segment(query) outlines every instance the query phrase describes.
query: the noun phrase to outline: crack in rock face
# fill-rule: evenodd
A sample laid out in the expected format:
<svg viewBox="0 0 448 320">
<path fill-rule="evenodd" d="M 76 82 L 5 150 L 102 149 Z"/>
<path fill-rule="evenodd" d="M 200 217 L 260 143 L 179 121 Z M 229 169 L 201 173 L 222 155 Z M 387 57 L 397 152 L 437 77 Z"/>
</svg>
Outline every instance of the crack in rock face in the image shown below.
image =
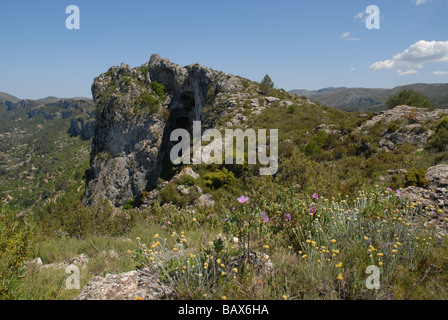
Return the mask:
<svg viewBox="0 0 448 320">
<path fill-rule="evenodd" d="M 155 54 L 148 63 L 133 69 L 125 64 L 113 67 L 96 78 L 92 86 L 92 92 L 96 108 L 96 123 L 93 137 L 90 162 L 91 167 L 87 175 L 87 185 L 83 203 L 91 205 L 107 199 L 117 206 L 122 206 L 128 201 L 139 197 L 143 191 L 148 190 L 155 186 L 162 172 L 162 163 L 169 160 L 169 153 L 175 142 L 170 141 L 170 135 L 173 130 L 180 128 L 185 129 L 191 133 L 193 121 L 203 121 L 203 131 L 217 120 L 210 115 L 217 108 L 222 108 L 216 101 L 224 94 L 242 90 L 241 82 L 239 78 L 195 64 L 184 67 L 175 64 Z M 153 89 L 152 82 L 162 84 L 166 90 L 162 96 Z M 209 112 L 203 112 L 206 105 Z"/>
</svg>

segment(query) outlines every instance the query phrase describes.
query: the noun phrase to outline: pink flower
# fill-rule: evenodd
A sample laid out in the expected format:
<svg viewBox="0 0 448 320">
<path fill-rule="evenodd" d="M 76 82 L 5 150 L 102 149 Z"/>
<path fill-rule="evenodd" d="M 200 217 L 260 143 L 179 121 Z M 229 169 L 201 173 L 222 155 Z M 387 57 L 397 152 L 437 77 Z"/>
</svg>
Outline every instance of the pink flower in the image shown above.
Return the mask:
<svg viewBox="0 0 448 320">
<path fill-rule="evenodd" d="M 319 199 L 319 198 L 318 194 L 314 193 L 312 197 L 315 199 Z"/>
<path fill-rule="evenodd" d="M 242 196 L 238 198 L 237 197 L 238 202 L 242 204 L 246 203 L 249 199 L 248 197 Z"/>
</svg>

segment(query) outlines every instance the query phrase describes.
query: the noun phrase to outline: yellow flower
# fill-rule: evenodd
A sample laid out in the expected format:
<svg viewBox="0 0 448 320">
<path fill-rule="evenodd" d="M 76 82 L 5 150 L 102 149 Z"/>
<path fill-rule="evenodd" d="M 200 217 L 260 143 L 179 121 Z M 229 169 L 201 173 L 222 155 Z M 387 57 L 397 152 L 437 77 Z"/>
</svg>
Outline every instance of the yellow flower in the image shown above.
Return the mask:
<svg viewBox="0 0 448 320">
<path fill-rule="evenodd" d="M 216 261 L 219 265 L 221 263 L 221 259 L 217 259 Z"/>
<path fill-rule="evenodd" d="M 159 234 L 155 234 L 154 237 L 156 240 L 159 236 Z"/>
<path fill-rule="evenodd" d="M 379 262 L 379 266 L 383 266 L 383 263 L 381 262 Z"/>
<path fill-rule="evenodd" d="M 179 249 L 176 248 L 173 248 L 172 251 L 175 252 Z"/>
<path fill-rule="evenodd" d="M 397 250 L 393 249 L 395 250 L 392 250 L 392 253 L 397 253 Z"/>
<path fill-rule="evenodd" d="M 196 222 L 196 218 L 193 218 L 193 222 Z"/>
<path fill-rule="evenodd" d="M 222 296 L 221 299 L 223 300 L 227 300 L 227 297 L 226 296 Z"/>
<path fill-rule="evenodd" d="M 337 280 L 342 280 L 343 279 L 342 274 L 339 274 L 337 278 Z"/>
<path fill-rule="evenodd" d="M 222 272 L 221 275 L 224 276 L 227 274 L 224 272 Z"/>
<path fill-rule="evenodd" d="M 203 297 L 206 298 L 207 296 L 207 294 L 204 294 Z"/>
<path fill-rule="evenodd" d="M 233 268 L 232 271 L 236 273 L 238 272 L 237 268 Z"/>
<path fill-rule="evenodd" d="M 285 295 L 282 296 L 283 300 L 287 300 L 287 296 Z"/>
<path fill-rule="evenodd" d="M 369 238 L 366 236 L 364 236 L 364 240 L 368 240 Z"/>
<path fill-rule="evenodd" d="M 302 259 L 308 258 L 307 257 L 306 253 L 305 255 L 302 255 Z"/>
<path fill-rule="evenodd" d="M 332 243 L 336 243 L 336 240 L 334 239 L 331 240 Z"/>
<path fill-rule="evenodd" d="M 135 300 L 144 300 L 144 299 L 138 296 L 133 299 Z"/>
<path fill-rule="evenodd" d="M 385 254 L 381 253 L 376 254 L 379 256 L 383 256 Z"/>
<path fill-rule="evenodd" d="M 223 268 L 226 266 L 223 264 L 219 265 Z"/>
<path fill-rule="evenodd" d="M 127 253 L 130 254 L 131 254 L 131 250 L 128 250 Z"/>
<path fill-rule="evenodd" d="M 140 239 L 140 237 L 137 237 L 136 240 L 139 241 Z"/>
<path fill-rule="evenodd" d="M 149 258 L 150 261 L 154 261 L 154 258 L 152 257 Z"/>
<path fill-rule="evenodd" d="M 266 249 L 269 249 L 269 246 L 268 245 L 264 245 L 265 250 Z"/>
</svg>

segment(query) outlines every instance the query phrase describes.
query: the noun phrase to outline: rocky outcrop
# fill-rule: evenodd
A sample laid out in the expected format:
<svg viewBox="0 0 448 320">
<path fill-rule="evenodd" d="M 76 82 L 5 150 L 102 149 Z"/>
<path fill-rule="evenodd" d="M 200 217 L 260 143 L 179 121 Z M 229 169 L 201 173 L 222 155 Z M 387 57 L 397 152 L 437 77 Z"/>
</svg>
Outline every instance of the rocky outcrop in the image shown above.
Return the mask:
<svg viewBox="0 0 448 320">
<path fill-rule="evenodd" d="M 95 119 L 88 119 L 84 117 L 79 117 L 71 119 L 70 123 L 70 127 L 68 131 L 68 132 L 72 137 L 76 137 L 79 136 L 84 140 L 89 140 L 93 137 L 95 128 L 95 123 L 96 125 Z"/>
<path fill-rule="evenodd" d="M 177 128 L 181 128 L 192 131 L 192 121 L 201 120 L 203 130 L 216 123 L 216 114 L 209 110 L 217 107 L 217 102 L 223 94 L 229 94 L 242 88 L 240 79 L 196 64 L 182 67 L 153 54 L 149 62 L 140 67 L 132 69 L 125 64 L 111 68 L 105 73 L 96 78 L 92 86 L 92 95 L 97 106 L 96 115 L 96 124 L 91 153 L 91 168 L 84 199 L 84 203 L 91 204 L 105 198 L 109 200 L 117 206 L 121 206 L 127 201 L 139 196 L 142 192 L 155 186 L 162 169 L 162 163 L 169 155 L 169 151 L 174 143 L 170 141 L 170 133 Z M 153 82 L 162 83 L 165 88 L 165 94 L 161 97 L 150 87 Z M 150 109 L 144 98 L 153 103 Z M 209 111 L 203 112 L 206 107 Z"/>
<path fill-rule="evenodd" d="M 80 293 L 74 300 L 153 300 L 171 299 L 175 297 L 173 289 L 160 282 L 155 274 L 148 269 L 141 269 L 143 270 L 132 271 L 117 275 L 111 274 L 107 274 L 105 278 L 97 276 L 92 279 L 82 288 Z"/>
<path fill-rule="evenodd" d="M 424 188 L 412 186 L 404 189 L 400 192 L 400 197 L 408 200 L 424 208 L 427 208 L 427 211 L 431 213 L 431 219 L 435 222 L 443 222 L 448 215 L 448 165 L 444 164 L 441 164 L 428 169 L 426 173 L 426 178 L 429 182 L 428 186 Z"/>
</svg>

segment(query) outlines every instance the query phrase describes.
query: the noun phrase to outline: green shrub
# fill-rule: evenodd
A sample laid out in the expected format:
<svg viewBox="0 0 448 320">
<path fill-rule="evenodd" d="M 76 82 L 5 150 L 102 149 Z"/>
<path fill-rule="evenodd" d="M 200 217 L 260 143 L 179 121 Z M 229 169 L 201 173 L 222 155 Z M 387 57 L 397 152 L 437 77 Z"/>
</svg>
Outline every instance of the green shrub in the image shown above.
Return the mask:
<svg viewBox="0 0 448 320">
<path fill-rule="evenodd" d="M 24 221 L 24 223 L 20 223 L 13 218 L 9 213 L 9 209 L 0 205 L 0 291 L 0 300 L 8 299 L 8 300 L 21 298 L 23 289 L 21 279 L 25 271 L 24 263 L 30 252 L 31 248 L 30 240 L 31 236 L 32 228 L 28 221 Z"/>
<path fill-rule="evenodd" d="M 233 172 L 229 171 L 228 171 L 225 167 L 220 170 L 216 170 L 212 172 L 205 174 L 203 179 L 204 185 L 211 188 L 216 189 L 227 186 L 232 183 L 235 179 Z"/>
<path fill-rule="evenodd" d="M 152 81 L 154 82 L 151 82 L 150 87 L 156 94 L 158 97 L 162 99 L 164 96 L 165 90 L 165 86 L 162 84 L 156 81 Z"/>
<path fill-rule="evenodd" d="M 425 170 L 421 169 L 412 169 L 412 170 L 408 172 L 405 176 L 405 181 L 406 179 L 405 185 L 406 187 L 411 186 L 415 186 L 425 188 L 429 183 L 428 179 L 427 181 Z"/>
<path fill-rule="evenodd" d="M 432 149 L 436 150 L 440 152 L 447 150 L 448 146 L 448 118 L 446 117 L 445 117 L 437 123 L 436 128 L 435 134 L 431 137 L 427 146 L 427 149 Z"/>
<path fill-rule="evenodd" d="M 425 95 L 419 92 L 415 92 L 412 90 L 403 90 L 398 94 L 389 98 L 386 103 L 387 107 L 391 109 L 399 105 L 407 105 L 420 108 L 425 108 L 434 109 L 429 99 L 427 99 Z"/>
<path fill-rule="evenodd" d="M 124 77 L 124 81 L 126 86 L 129 87 L 131 83 L 131 78 L 127 77 Z"/>
<path fill-rule="evenodd" d="M 143 92 L 139 97 L 139 102 L 142 108 L 145 108 L 149 110 L 150 114 L 157 113 L 159 109 L 160 103 L 159 99 L 155 97 L 150 93 L 148 92 Z"/>
</svg>

